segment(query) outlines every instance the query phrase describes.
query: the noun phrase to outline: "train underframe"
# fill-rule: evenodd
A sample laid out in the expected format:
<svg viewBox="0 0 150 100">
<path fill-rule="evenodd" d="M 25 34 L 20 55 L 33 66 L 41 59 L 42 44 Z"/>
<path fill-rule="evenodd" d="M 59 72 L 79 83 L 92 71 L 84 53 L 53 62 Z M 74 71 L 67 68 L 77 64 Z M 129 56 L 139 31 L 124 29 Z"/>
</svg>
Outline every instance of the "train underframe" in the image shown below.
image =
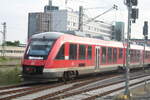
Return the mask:
<svg viewBox="0 0 150 100">
<path fill-rule="evenodd" d="M 44 69 L 44 66 L 43 68 L 40 72 L 39 68 L 40 69 L 39 67 L 34 67 L 32 66 L 30 70 L 32 71 L 29 71 L 29 68 L 26 73 L 24 68 L 23 70 L 24 70 L 22 74 L 22 76 L 24 79 L 25 80 L 46 80 L 57 79 L 65 81 L 68 80 L 78 77 L 80 75 L 91 74 L 103 72 L 116 71 L 116 70 L 120 72 L 124 72 L 125 68 L 124 69 L 123 65 L 121 66 L 110 66 L 106 68 L 106 67 L 101 66 L 101 68 L 97 69 L 94 68 L 96 67 L 92 67 L 88 69 L 78 69 L 78 68 L 73 70 L 69 70 L 68 68 L 68 70 L 58 71 L 57 70 L 53 71 L 50 69 Z M 132 69 L 137 68 L 142 68 L 144 67 L 140 64 L 134 64 L 130 65 L 131 70 Z M 145 67 L 149 66 L 148 62 L 147 64 L 146 62 Z M 33 69 L 36 68 L 38 69 Z M 140 67 L 137 67 L 138 66 Z"/>
</svg>

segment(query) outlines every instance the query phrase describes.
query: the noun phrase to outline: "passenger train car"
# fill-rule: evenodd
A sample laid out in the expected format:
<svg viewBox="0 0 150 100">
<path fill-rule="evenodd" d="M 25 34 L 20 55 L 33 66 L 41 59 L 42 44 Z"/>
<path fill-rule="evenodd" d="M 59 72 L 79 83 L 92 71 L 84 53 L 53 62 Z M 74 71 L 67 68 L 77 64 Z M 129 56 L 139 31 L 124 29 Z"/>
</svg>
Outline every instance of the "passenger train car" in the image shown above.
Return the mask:
<svg viewBox="0 0 150 100">
<path fill-rule="evenodd" d="M 118 69 L 122 68 L 125 63 L 126 55 L 126 44 L 124 44 L 120 42 L 112 41 L 108 41 L 97 39 L 85 37 L 81 37 L 57 32 L 45 32 L 47 33 L 42 33 L 34 35 L 32 37 L 29 41 L 28 45 L 25 52 L 24 57 L 22 61 L 23 73 L 23 77 L 26 78 L 46 79 L 55 78 L 63 78 L 68 79 L 72 77 L 75 77 L 82 74 L 94 73 L 106 71 L 118 70 Z M 130 62 L 130 67 L 133 68 L 138 67 L 142 67 L 143 61 L 143 46 L 135 45 L 131 45 L 130 54 L 131 59 Z M 146 46 L 146 49 L 145 64 L 148 65 L 150 64 L 150 48 Z"/>
</svg>

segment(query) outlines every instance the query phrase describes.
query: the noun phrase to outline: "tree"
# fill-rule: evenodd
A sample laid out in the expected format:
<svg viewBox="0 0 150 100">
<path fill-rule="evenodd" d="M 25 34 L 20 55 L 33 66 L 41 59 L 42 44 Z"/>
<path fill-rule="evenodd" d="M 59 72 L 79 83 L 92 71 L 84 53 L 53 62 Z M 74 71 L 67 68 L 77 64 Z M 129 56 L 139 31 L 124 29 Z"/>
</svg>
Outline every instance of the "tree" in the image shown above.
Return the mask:
<svg viewBox="0 0 150 100">
<path fill-rule="evenodd" d="M 20 45 L 20 41 L 13 41 L 15 42 L 10 41 L 6 41 L 5 44 L 7 46 L 19 46 Z"/>
</svg>

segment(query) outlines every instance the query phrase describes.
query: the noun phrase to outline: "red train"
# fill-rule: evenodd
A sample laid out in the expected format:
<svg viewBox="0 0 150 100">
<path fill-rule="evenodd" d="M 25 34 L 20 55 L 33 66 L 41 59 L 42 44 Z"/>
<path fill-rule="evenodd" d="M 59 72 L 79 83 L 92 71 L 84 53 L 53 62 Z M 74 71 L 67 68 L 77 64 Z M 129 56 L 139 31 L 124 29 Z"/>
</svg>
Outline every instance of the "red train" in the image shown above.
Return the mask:
<svg viewBox="0 0 150 100">
<path fill-rule="evenodd" d="M 85 37 L 81 37 L 57 32 L 45 32 L 47 33 L 43 33 L 37 34 L 32 36 L 26 49 L 26 51 L 24 55 L 24 59 L 22 61 L 23 73 L 23 77 L 26 78 L 35 78 L 39 79 L 56 78 L 63 78 L 68 79 L 72 77 L 75 77 L 82 74 L 94 73 L 98 72 L 116 70 L 119 68 L 123 68 L 124 63 L 125 65 L 126 51 L 126 45 L 123 45 L 123 43 L 114 41 L 108 41 L 97 39 Z M 131 45 L 130 53 L 131 61 L 130 59 L 130 64 L 132 68 L 137 67 L 137 66 L 142 67 L 143 61 L 143 46 L 135 45 Z M 145 63 L 146 65 L 150 64 L 150 48 L 146 47 Z"/>
</svg>

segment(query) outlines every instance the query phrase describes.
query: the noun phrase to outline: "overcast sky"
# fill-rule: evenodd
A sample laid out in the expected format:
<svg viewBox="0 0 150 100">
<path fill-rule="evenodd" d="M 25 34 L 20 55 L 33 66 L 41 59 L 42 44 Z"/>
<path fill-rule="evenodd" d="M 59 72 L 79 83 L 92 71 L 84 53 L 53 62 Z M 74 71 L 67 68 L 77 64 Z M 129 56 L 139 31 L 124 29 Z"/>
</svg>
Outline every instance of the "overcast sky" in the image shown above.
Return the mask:
<svg viewBox="0 0 150 100">
<path fill-rule="evenodd" d="M 31 12 L 43 12 L 43 9 L 46 4 L 48 4 L 48 0 L 2 0 L 4 1 L 1 0 L 0 7 L 0 23 L 4 22 L 8 23 L 7 24 L 7 40 L 11 41 L 20 40 L 22 43 L 26 43 L 27 38 L 28 18 L 28 13 Z M 113 4 L 116 4 L 118 6 L 118 10 L 116 12 L 115 10 L 108 13 L 100 17 L 99 20 L 105 21 L 107 22 L 122 21 L 127 22 L 127 9 L 125 5 L 123 4 L 124 0 L 68 0 L 68 2 L 67 7 L 71 8 L 75 10 L 78 10 L 79 5 L 83 5 L 85 9 L 86 8 L 92 8 L 99 7 L 102 9 L 96 9 L 86 10 L 85 12 L 89 17 L 93 17 L 97 15 L 102 13 L 113 6 Z M 143 23 L 145 20 L 148 21 L 150 20 L 150 12 L 149 14 L 150 6 L 150 0 L 138 0 L 139 16 L 139 20 L 138 18 L 137 23 L 132 25 L 132 37 L 135 38 L 142 38 L 142 31 Z M 53 5 L 58 6 L 62 9 L 66 8 L 65 7 L 65 0 L 53 0 Z M 2 29 L 2 25 L 0 24 L 0 32 Z M 2 35 L 0 35 L 0 39 L 2 40 Z M 127 30 L 126 27 L 125 30 Z"/>
</svg>

